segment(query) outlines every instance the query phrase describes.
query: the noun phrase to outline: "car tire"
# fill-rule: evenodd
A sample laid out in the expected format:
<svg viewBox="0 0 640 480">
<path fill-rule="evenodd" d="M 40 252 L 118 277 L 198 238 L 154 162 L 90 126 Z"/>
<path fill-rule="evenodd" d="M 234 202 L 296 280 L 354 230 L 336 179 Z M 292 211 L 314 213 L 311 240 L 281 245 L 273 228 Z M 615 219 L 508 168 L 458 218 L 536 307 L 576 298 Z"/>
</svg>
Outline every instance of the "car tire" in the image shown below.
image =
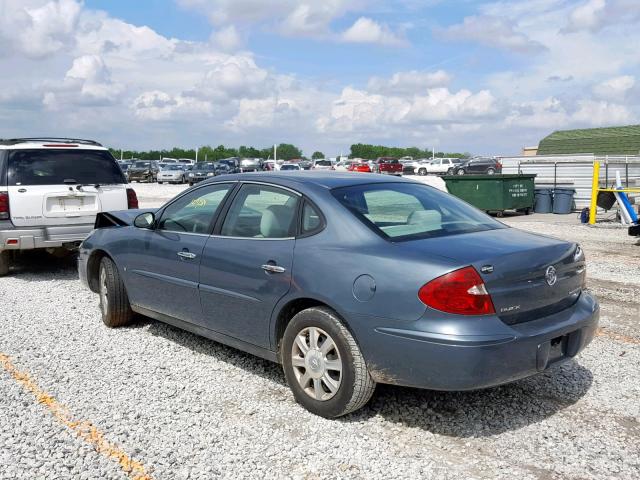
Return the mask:
<svg viewBox="0 0 640 480">
<path fill-rule="evenodd" d="M 336 418 L 358 410 L 369 401 L 377 385 L 368 372 L 365 360 L 355 340 L 334 311 L 324 307 L 314 307 L 299 312 L 289 323 L 284 333 L 281 344 L 281 359 L 286 379 L 296 401 L 312 413 L 327 418 Z M 303 358 L 298 337 L 304 338 L 303 345 L 308 348 Z M 305 367 L 315 361 L 319 369 L 313 373 L 311 366 Z M 329 340 L 328 351 L 323 353 L 321 350 Z M 329 361 L 335 368 L 327 367 Z M 330 383 L 335 387 L 335 392 L 330 387 Z M 315 331 L 315 341 L 311 338 Z M 321 338 L 323 343 L 318 343 Z"/>
<path fill-rule="evenodd" d="M 10 253 L 9 251 L 3 251 L 1 252 L 0 253 L 0 276 L 4 276 L 8 274 L 10 269 L 11 260 Z"/>
<path fill-rule="evenodd" d="M 427 175 L 427 171 L 426 168 L 420 168 L 418 171 L 418 175 L 423 176 Z"/>
<path fill-rule="evenodd" d="M 100 264 L 98 280 L 98 286 L 100 302 L 100 309 L 102 316 L 103 323 L 110 328 L 115 328 L 124 326 L 131 323 L 134 314 L 131 308 L 126 290 L 115 263 L 108 257 L 103 257 Z"/>
<path fill-rule="evenodd" d="M 447 175 L 453 175 L 454 173 L 454 168 L 449 168 L 447 171 Z"/>
<path fill-rule="evenodd" d="M 161 185 L 162 184 L 164 183 L 162 182 L 158 181 L 160 182 L 156 182 Z"/>
<path fill-rule="evenodd" d="M 193 186 L 195 184 L 193 182 L 189 182 L 189 186 Z"/>
<path fill-rule="evenodd" d="M 493 168 L 488 168 L 486 174 L 490 175 L 494 175 L 496 172 L 497 171 Z"/>
<path fill-rule="evenodd" d="M 464 169 L 459 169 L 456 171 L 456 175 L 465 175 L 466 173 Z"/>
</svg>

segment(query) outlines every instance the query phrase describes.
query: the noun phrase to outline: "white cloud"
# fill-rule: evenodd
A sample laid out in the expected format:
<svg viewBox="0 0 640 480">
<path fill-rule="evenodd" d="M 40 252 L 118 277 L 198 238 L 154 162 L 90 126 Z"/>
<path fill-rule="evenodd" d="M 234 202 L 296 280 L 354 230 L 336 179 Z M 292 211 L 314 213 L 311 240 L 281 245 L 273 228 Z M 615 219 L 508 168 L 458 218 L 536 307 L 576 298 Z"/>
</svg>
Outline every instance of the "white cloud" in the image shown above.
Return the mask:
<svg viewBox="0 0 640 480">
<path fill-rule="evenodd" d="M 516 30 L 512 22 L 502 17 L 488 16 L 470 16 L 465 18 L 461 24 L 453 25 L 445 29 L 440 30 L 442 37 L 451 41 L 469 41 L 492 47 L 523 54 L 538 53 L 546 50 L 545 46 L 529 37 L 525 34 Z"/>
<path fill-rule="evenodd" d="M 367 17 L 359 17 L 352 26 L 342 33 L 341 37 L 343 41 L 353 43 L 367 43 L 391 46 L 401 46 L 406 45 L 406 40 L 398 34 L 393 32 L 387 25 L 379 23 Z"/>
<path fill-rule="evenodd" d="M 31 58 L 41 58 L 72 46 L 74 42 L 74 35 L 82 5 L 74 0 L 60 0 L 45 2 L 29 0 L 3 0 L 0 15 L 0 53 L 4 52 L 5 55 L 25 55 Z"/>
<path fill-rule="evenodd" d="M 571 12 L 566 26 L 564 32 L 575 32 L 585 30 L 593 32 L 597 32 L 606 27 L 625 24 L 630 24 L 640 22 L 640 3 L 636 0 L 589 0 L 579 5 Z"/>
<path fill-rule="evenodd" d="M 434 72 L 411 70 L 412 71 L 398 72 L 394 74 L 389 78 L 373 77 L 368 81 L 367 90 L 371 92 L 390 95 L 412 95 L 425 91 L 429 88 L 448 85 L 451 80 L 451 76 L 443 70 L 439 70 Z"/>
<path fill-rule="evenodd" d="M 634 77 L 629 75 L 624 75 L 609 79 L 594 86 L 593 89 L 594 94 L 600 98 L 607 100 L 618 101 L 624 101 L 627 96 L 634 87 L 636 83 Z"/>
<path fill-rule="evenodd" d="M 211 39 L 215 46 L 226 52 L 231 52 L 240 48 L 243 42 L 238 30 L 232 24 L 226 27 L 216 31 L 212 34 Z"/>
</svg>

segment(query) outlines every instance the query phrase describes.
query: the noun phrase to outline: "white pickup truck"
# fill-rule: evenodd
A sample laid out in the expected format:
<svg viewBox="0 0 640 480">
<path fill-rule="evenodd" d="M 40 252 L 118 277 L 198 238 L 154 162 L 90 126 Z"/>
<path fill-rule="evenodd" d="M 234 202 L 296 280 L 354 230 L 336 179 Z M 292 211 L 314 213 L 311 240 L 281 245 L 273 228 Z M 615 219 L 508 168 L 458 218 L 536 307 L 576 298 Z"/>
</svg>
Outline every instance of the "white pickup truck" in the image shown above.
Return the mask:
<svg viewBox="0 0 640 480">
<path fill-rule="evenodd" d="M 91 140 L 48 138 L 0 140 L 0 276 L 8 274 L 12 261 L 12 253 L 20 250 L 42 249 L 53 250 L 61 248 L 71 250 L 77 247 L 93 228 L 96 216 L 99 212 L 139 207 L 135 191 L 127 187 L 126 179 L 116 161 L 106 148 Z"/>
<path fill-rule="evenodd" d="M 434 159 L 428 162 L 425 162 L 414 166 L 414 172 L 419 175 L 435 174 L 442 175 L 448 174 L 449 175 L 453 175 L 458 164 L 461 163 L 461 159 L 441 158 L 439 159 Z"/>
</svg>

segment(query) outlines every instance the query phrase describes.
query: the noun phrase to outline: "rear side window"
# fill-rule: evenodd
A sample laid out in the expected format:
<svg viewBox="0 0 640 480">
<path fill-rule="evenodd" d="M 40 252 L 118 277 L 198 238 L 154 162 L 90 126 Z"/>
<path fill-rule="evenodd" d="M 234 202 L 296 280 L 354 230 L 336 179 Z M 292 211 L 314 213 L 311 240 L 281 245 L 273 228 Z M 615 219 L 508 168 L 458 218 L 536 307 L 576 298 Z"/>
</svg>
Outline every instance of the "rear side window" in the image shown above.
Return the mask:
<svg viewBox="0 0 640 480">
<path fill-rule="evenodd" d="M 304 235 L 314 233 L 321 229 L 322 225 L 322 219 L 320 215 L 316 210 L 309 202 L 305 201 L 303 208 L 302 217 L 302 229 L 301 233 Z"/>
<path fill-rule="evenodd" d="M 249 238 L 268 238 L 273 239 L 294 237 L 296 227 L 296 216 L 298 201 L 298 196 L 288 191 L 275 187 L 261 185 L 245 184 L 241 189 L 232 203 L 221 230 L 221 235 L 225 236 Z"/>
<path fill-rule="evenodd" d="M 427 186 L 410 183 L 379 183 L 360 185 L 336 189 L 332 191 L 335 198 L 348 209 L 360 220 L 381 236 L 396 241 L 445 236 L 496 229 L 506 227 L 479 210 L 452 196 Z"/>
<path fill-rule="evenodd" d="M 8 158 L 8 182 L 9 186 L 30 185 L 58 185 L 68 181 L 83 184 L 98 184 L 105 185 L 126 183 L 122 172 L 114 158 L 107 151 L 95 150 L 74 150 L 27 149 L 11 151 Z"/>
</svg>

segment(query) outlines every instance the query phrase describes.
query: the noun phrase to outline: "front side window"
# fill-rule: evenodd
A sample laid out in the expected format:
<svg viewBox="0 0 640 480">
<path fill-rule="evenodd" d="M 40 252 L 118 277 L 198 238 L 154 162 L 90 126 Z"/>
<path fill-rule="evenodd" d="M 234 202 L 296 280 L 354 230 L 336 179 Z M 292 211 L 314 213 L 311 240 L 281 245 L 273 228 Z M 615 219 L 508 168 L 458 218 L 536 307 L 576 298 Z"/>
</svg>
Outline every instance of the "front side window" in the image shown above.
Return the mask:
<svg viewBox="0 0 640 480">
<path fill-rule="evenodd" d="M 158 229 L 168 231 L 192 233 L 205 234 L 209 233 L 212 222 L 226 195 L 234 184 L 217 184 L 198 189 L 180 198 L 166 208 L 158 224 Z"/>
<path fill-rule="evenodd" d="M 58 185 L 63 184 L 67 181 L 81 184 L 98 184 L 105 185 L 126 183 L 122 171 L 115 160 L 109 152 L 101 150 L 63 149 L 20 149 L 10 152 L 8 160 L 8 181 L 10 186 L 29 185 Z"/>
<path fill-rule="evenodd" d="M 296 214 L 299 196 L 293 193 L 276 187 L 263 185 L 245 184 L 240 190 L 233 202 L 222 227 L 221 235 L 234 237 L 253 238 L 268 238 L 272 239 L 294 237 L 296 228 Z"/>
<path fill-rule="evenodd" d="M 387 239 L 397 241 L 446 236 L 503 228 L 508 228 L 479 210 L 452 196 L 428 186 L 409 183 L 384 183 L 360 185 L 335 189 L 331 192 L 335 198 L 365 224 Z"/>
</svg>

